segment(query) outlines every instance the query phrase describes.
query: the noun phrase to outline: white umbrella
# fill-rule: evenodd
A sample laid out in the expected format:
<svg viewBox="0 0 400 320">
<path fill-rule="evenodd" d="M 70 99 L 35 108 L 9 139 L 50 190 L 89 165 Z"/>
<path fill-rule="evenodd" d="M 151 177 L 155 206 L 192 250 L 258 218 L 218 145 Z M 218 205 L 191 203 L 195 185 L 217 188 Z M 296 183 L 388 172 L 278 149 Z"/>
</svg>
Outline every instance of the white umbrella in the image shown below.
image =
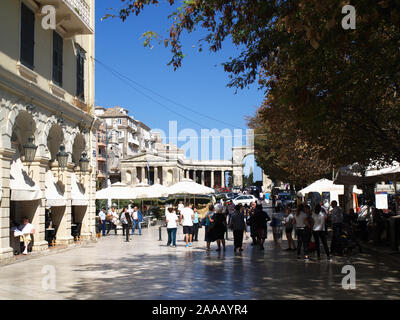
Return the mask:
<svg viewBox="0 0 400 320">
<path fill-rule="evenodd" d="M 168 188 L 168 193 L 171 195 L 178 194 L 187 195 L 185 194 L 194 195 L 208 195 L 213 194 L 215 193 L 214 189 L 205 186 L 197 183 L 190 179 L 184 179 L 179 182 L 175 184 Z"/>
<path fill-rule="evenodd" d="M 400 165 L 398 162 L 394 162 L 390 165 L 380 169 L 376 166 L 372 164 L 366 169 L 364 182 L 367 184 L 371 184 L 376 183 L 382 181 L 395 181 L 400 179 Z M 362 171 L 361 167 L 356 163 L 339 169 L 334 181 L 335 184 L 350 184 L 359 185 L 363 184 Z"/>
<path fill-rule="evenodd" d="M 127 185 L 120 182 L 117 182 L 108 187 L 103 189 L 96 192 L 96 199 L 129 199 L 136 199 L 136 195 L 133 188 Z"/>
<path fill-rule="evenodd" d="M 344 187 L 343 185 L 335 184 L 331 180 L 325 179 L 320 179 L 299 191 L 296 193 L 300 196 L 304 196 L 308 193 L 313 192 L 321 193 L 324 192 L 333 192 L 339 194 L 344 194 Z M 356 193 L 361 194 L 362 192 L 363 191 L 354 187 L 353 192 Z"/>
<path fill-rule="evenodd" d="M 132 187 L 136 199 L 152 199 L 169 196 L 168 195 L 168 188 L 159 184 L 151 185 L 152 186 L 145 184 L 138 184 L 138 185 L 133 188 Z"/>
</svg>

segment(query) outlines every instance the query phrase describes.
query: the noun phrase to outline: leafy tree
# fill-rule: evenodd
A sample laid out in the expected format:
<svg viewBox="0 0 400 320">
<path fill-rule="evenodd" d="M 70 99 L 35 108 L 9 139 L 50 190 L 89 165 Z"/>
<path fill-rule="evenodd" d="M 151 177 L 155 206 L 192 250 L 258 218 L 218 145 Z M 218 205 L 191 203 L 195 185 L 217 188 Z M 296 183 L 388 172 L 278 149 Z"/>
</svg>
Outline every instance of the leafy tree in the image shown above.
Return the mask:
<svg viewBox="0 0 400 320">
<path fill-rule="evenodd" d="M 293 0 L 274 1 L 270 0 L 186 0 L 170 15 L 171 27 L 167 38 L 158 37 L 172 52 L 171 65 L 176 68 L 180 67 L 184 56 L 180 39 L 184 31 L 193 32 L 197 26 L 206 30 L 206 36 L 199 40 L 212 51 L 220 50 L 225 40 L 229 39 L 242 50 L 239 55 L 224 63 L 224 68 L 230 75 L 229 87 L 243 88 L 257 80 L 260 86 L 266 92 L 266 99 L 260 111 L 264 120 L 265 127 L 259 127 L 260 131 L 265 132 L 267 136 L 278 141 L 282 135 L 293 148 L 291 155 L 285 146 L 267 145 L 264 151 L 260 147 L 257 156 L 259 162 L 267 162 L 274 175 L 295 177 L 303 159 L 312 156 L 311 163 L 327 163 L 331 166 L 338 167 L 354 162 L 364 165 L 373 160 L 388 162 L 400 159 L 400 110 L 399 106 L 400 66 L 400 2 L 395 0 L 360 0 L 354 3 L 356 10 L 356 30 L 344 30 L 341 24 L 343 17 L 342 8 L 346 3 L 341 0 L 320 1 L 316 0 L 297 1 Z M 125 5 L 118 15 L 124 21 L 131 14 L 139 14 L 146 5 L 157 5 L 158 0 L 124 0 Z M 273 123 L 281 114 L 285 115 L 284 125 Z M 155 34 L 149 32 L 145 36 L 148 46 Z M 168 0 L 172 7 L 176 7 L 175 0 Z"/>
</svg>

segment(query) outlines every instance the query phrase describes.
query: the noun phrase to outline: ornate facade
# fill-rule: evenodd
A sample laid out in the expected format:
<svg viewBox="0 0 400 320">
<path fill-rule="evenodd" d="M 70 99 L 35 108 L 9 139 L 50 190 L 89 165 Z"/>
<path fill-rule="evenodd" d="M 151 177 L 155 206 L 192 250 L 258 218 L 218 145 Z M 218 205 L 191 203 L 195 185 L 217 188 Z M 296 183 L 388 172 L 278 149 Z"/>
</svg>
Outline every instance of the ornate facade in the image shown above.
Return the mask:
<svg viewBox="0 0 400 320">
<path fill-rule="evenodd" d="M 0 21 L 0 29 L 8 31 L 0 33 L 0 185 L 1 192 L 0 213 L 0 259 L 12 258 L 16 243 L 10 228 L 13 223 L 20 224 L 23 217 L 27 217 L 35 228 L 33 250 L 48 250 L 46 238 L 45 210 L 51 208 L 56 238 L 58 244 L 70 244 L 74 240 L 71 234 L 71 230 L 73 222 L 81 224 L 80 236 L 85 239 L 95 238 L 95 174 L 96 160 L 93 154 L 96 147 L 96 139 L 95 132 L 99 124 L 94 115 L 94 18 L 94 0 L 61 0 L 57 1 L 35 0 L 1 0 L 0 5 L 0 12 L 8 13 Z M 43 29 L 41 7 L 47 4 L 53 4 L 56 9 L 56 29 Z M 36 148 L 34 159 L 28 162 L 24 155 L 31 137 Z M 57 155 L 63 149 L 59 146 L 64 146 L 68 156 L 67 167 L 60 168 Z M 83 156 L 83 152 L 87 152 L 90 162 L 88 171 L 82 172 L 80 162 Z"/>
</svg>

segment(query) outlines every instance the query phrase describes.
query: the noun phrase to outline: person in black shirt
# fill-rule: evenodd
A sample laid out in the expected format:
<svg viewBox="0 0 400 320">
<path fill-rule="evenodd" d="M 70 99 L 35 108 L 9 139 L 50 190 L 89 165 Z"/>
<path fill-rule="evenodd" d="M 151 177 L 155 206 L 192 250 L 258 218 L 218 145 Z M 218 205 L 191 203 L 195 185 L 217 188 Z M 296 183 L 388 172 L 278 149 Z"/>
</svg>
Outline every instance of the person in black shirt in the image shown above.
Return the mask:
<svg viewBox="0 0 400 320">
<path fill-rule="evenodd" d="M 264 243 L 267 236 L 267 228 L 268 214 L 262 209 L 262 205 L 258 204 L 260 205 L 256 205 L 255 212 L 253 217 L 257 240 L 257 244 L 259 245 L 261 250 L 264 250 Z"/>
<path fill-rule="evenodd" d="M 241 210 L 241 205 L 235 205 L 235 210 L 231 216 L 230 227 L 233 231 L 234 239 L 234 251 L 236 252 L 237 248 L 239 251 L 243 251 L 242 246 L 243 240 L 243 236 L 245 229 L 246 225 L 245 224 L 245 218 L 244 214 Z"/>
</svg>

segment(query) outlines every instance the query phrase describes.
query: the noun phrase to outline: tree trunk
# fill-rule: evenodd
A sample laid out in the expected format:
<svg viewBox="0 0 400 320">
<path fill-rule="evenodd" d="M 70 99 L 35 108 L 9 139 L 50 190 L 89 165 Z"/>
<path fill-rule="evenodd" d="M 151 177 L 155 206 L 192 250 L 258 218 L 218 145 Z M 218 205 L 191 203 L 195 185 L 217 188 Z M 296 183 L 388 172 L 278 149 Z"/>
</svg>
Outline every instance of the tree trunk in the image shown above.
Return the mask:
<svg viewBox="0 0 400 320">
<path fill-rule="evenodd" d="M 344 208 L 343 208 L 345 213 L 348 213 L 350 209 L 353 209 L 353 191 L 354 185 L 344 185 Z"/>
</svg>

